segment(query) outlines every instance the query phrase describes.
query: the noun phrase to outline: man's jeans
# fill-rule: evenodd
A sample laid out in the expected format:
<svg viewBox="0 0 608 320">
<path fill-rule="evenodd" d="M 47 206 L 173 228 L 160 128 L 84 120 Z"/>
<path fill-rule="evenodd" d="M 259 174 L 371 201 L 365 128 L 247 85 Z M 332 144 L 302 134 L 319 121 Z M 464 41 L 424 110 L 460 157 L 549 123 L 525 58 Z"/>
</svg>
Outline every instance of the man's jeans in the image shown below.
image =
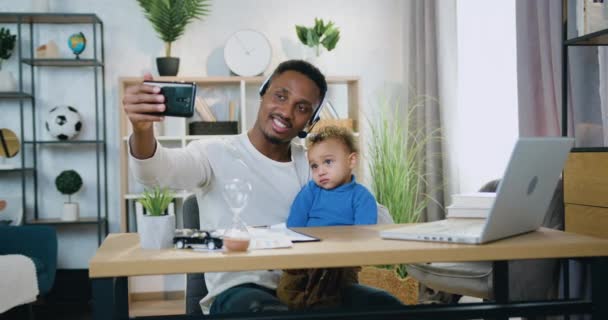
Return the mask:
<svg viewBox="0 0 608 320">
<path fill-rule="evenodd" d="M 288 307 L 281 303 L 277 297 L 275 290 L 270 289 L 254 284 L 250 283 L 241 285 L 228 289 L 217 296 L 211 307 L 210 314 L 222 313 L 243 312 L 280 311 L 287 311 Z M 372 309 L 386 307 L 402 306 L 402 304 L 397 298 L 382 290 L 358 284 L 354 284 L 347 287 L 343 290 L 343 300 L 341 309 L 349 310 L 364 309 Z"/>
</svg>

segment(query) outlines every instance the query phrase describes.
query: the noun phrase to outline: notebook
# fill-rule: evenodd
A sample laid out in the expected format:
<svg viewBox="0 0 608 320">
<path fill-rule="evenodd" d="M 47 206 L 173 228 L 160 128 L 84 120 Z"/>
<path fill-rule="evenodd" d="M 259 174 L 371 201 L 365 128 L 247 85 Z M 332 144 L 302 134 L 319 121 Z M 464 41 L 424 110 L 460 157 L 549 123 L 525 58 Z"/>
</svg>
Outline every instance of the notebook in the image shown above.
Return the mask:
<svg viewBox="0 0 608 320">
<path fill-rule="evenodd" d="M 498 187 L 496 198 L 491 208 L 487 219 L 451 219 L 400 227 L 379 232 L 382 238 L 389 239 L 448 242 L 480 244 L 536 230 L 540 227 L 558 182 L 566 160 L 574 142 L 572 138 L 548 137 L 541 138 L 520 138 L 516 143 L 504 175 Z"/>
</svg>

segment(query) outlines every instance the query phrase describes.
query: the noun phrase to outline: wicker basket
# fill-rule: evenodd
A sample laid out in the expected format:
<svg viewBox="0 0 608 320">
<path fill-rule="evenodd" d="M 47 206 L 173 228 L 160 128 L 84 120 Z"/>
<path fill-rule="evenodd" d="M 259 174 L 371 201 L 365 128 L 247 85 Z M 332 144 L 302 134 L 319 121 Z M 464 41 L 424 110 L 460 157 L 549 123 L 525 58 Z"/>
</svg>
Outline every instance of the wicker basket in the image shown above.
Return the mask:
<svg viewBox="0 0 608 320">
<path fill-rule="evenodd" d="M 361 284 L 382 289 L 390 293 L 396 297 L 406 305 L 413 305 L 418 304 L 418 296 L 419 284 L 417 280 L 411 277 L 401 278 L 392 270 L 375 267 L 371 267 L 367 266 L 362 268 L 362 270 L 359 274 L 359 282 Z"/>
</svg>

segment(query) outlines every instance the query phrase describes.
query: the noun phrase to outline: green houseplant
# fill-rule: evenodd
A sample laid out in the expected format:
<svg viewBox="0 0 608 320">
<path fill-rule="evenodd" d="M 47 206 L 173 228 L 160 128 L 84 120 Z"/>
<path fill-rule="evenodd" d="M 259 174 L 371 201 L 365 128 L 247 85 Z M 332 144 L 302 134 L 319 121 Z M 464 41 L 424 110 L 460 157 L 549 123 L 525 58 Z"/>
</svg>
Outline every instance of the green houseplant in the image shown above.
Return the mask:
<svg viewBox="0 0 608 320">
<path fill-rule="evenodd" d="M 16 91 L 17 84 L 15 79 L 11 72 L 1 70 L 4 61 L 9 59 L 12 55 L 13 51 L 15 47 L 16 39 L 16 35 L 12 35 L 9 29 L 2 27 L 0 30 L 0 91 Z"/>
<path fill-rule="evenodd" d="M 156 187 L 150 190 L 146 189 L 144 192 L 141 199 L 139 201 L 145 209 L 148 216 L 161 216 L 166 214 L 166 211 L 170 203 L 173 201 L 174 197 L 172 193 L 166 188 Z"/>
<path fill-rule="evenodd" d="M 60 173 L 56 178 L 55 183 L 57 190 L 61 193 L 68 196 L 68 202 L 64 202 L 63 213 L 61 219 L 65 221 L 73 221 L 78 220 L 79 216 L 79 203 L 71 201 L 71 196 L 80 190 L 83 184 L 81 176 L 74 170 L 65 170 Z"/>
<path fill-rule="evenodd" d="M 427 143 L 435 139 L 439 139 L 439 132 L 435 131 L 428 133 L 423 128 L 419 128 L 413 125 L 416 112 L 423 107 L 425 102 L 435 99 L 424 96 L 415 96 L 405 102 L 399 97 L 393 97 L 386 94 L 379 94 L 375 117 L 371 120 L 368 116 L 370 132 L 368 136 L 369 154 L 369 167 L 372 180 L 372 190 L 376 197 L 377 201 L 387 207 L 395 223 L 413 223 L 418 222 L 423 211 L 431 199 L 424 191 L 428 186 L 426 181 L 424 164 Z M 408 304 L 417 304 L 418 284 L 416 280 L 407 276 L 405 265 L 392 265 L 379 268 L 364 268 L 360 276 L 368 284 L 382 288 L 392 293 Z"/>
<path fill-rule="evenodd" d="M 340 33 L 339 28 L 336 27 L 332 21 L 324 22 L 323 19 L 319 19 L 315 18 L 315 25 L 309 28 L 301 25 L 296 25 L 296 33 L 299 40 L 308 47 L 314 48 L 317 58 L 320 54 L 321 46 L 325 47 L 328 51 L 332 51 L 336 46 L 340 38 Z"/>
<path fill-rule="evenodd" d="M 175 216 L 167 213 L 168 206 L 174 199 L 174 195 L 168 188 L 161 188 L 157 186 L 152 189 L 146 189 L 142 195 L 138 202 L 141 203 L 147 214 L 138 213 L 137 218 L 137 226 L 142 248 L 147 249 L 153 249 L 168 248 L 172 246 L 172 242 L 175 226 Z"/>
<path fill-rule="evenodd" d="M 157 58 L 157 66 L 160 76 L 173 76 L 177 75 L 179 68 L 179 58 L 171 57 L 171 45 L 184 34 L 186 26 L 194 20 L 205 18 L 209 13 L 210 0 L 137 0 L 143 10 L 146 17 L 150 22 L 154 29 L 165 44 L 165 57 L 161 57 Z"/>
</svg>

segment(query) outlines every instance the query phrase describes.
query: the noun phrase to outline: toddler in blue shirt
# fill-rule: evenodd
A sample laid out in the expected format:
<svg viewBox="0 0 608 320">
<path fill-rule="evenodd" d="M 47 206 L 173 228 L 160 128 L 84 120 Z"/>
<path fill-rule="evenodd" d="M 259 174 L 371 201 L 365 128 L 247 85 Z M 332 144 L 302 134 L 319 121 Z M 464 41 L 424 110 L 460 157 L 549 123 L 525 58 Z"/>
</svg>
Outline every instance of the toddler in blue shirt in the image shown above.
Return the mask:
<svg viewBox="0 0 608 320">
<path fill-rule="evenodd" d="M 287 227 L 302 227 L 377 224 L 377 207 L 375 198 L 365 187 L 357 183 L 352 172 L 357 163 L 357 150 L 353 135 L 348 129 L 332 126 L 328 126 L 321 129 L 307 140 L 308 158 L 313 180 L 303 187 L 293 202 L 287 222 Z M 339 306 L 341 298 L 340 292 L 344 287 L 357 282 L 357 273 L 359 268 L 333 268 L 329 269 L 311 269 L 285 270 L 277 288 L 277 296 L 292 309 Z"/>
</svg>

